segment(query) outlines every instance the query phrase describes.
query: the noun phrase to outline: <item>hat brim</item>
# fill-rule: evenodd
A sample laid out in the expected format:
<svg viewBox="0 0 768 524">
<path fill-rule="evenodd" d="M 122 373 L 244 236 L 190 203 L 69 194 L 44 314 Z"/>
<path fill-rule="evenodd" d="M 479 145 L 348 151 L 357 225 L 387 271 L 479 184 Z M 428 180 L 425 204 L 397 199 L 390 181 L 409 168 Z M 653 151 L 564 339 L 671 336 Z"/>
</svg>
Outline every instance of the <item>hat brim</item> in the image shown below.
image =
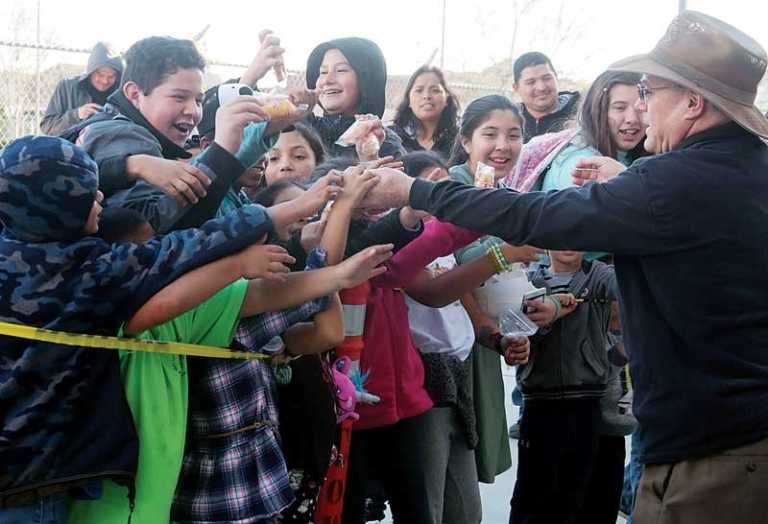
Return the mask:
<svg viewBox="0 0 768 524">
<path fill-rule="evenodd" d="M 632 56 L 611 64 L 608 69 L 615 71 L 624 71 L 655 76 L 665 79 L 700 93 L 710 102 L 742 127 L 751 133 L 768 140 L 768 120 L 757 107 L 744 105 L 730 100 L 694 82 L 687 79 L 678 73 L 654 59 L 650 54 Z"/>
</svg>

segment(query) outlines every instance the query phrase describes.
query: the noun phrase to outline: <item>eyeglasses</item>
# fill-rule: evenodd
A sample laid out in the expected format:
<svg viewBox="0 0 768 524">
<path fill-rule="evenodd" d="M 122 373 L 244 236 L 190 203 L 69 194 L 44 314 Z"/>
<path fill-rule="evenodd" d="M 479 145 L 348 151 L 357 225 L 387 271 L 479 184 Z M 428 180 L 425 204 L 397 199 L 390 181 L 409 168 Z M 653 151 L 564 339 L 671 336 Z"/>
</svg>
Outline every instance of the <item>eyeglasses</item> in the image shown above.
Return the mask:
<svg viewBox="0 0 768 524">
<path fill-rule="evenodd" d="M 647 103 L 651 96 L 655 91 L 666 89 L 681 89 L 677 86 L 672 85 L 666 86 L 660 86 L 651 88 L 645 84 L 639 83 L 641 84 L 637 84 L 637 87 L 640 99 L 643 103 Z"/>
</svg>

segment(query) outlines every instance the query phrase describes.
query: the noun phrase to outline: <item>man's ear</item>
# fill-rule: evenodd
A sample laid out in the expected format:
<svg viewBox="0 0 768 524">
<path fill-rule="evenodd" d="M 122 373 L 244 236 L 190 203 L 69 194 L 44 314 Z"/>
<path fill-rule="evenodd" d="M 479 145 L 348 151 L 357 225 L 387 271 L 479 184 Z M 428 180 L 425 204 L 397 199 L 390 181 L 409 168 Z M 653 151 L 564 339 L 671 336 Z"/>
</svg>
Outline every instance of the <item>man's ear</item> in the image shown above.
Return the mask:
<svg viewBox="0 0 768 524">
<path fill-rule="evenodd" d="M 687 106 L 684 118 L 690 120 L 696 119 L 702 116 L 705 112 L 707 103 L 704 97 L 698 93 L 690 90 L 685 93 Z"/>
<path fill-rule="evenodd" d="M 132 81 L 128 81 L 123 85 L 122 89 L 123 93 L 130 102 L 138 109 L 139 105 L 139 101 L 142 94 L 142 91 L 136 83 Z"/>
</svg>

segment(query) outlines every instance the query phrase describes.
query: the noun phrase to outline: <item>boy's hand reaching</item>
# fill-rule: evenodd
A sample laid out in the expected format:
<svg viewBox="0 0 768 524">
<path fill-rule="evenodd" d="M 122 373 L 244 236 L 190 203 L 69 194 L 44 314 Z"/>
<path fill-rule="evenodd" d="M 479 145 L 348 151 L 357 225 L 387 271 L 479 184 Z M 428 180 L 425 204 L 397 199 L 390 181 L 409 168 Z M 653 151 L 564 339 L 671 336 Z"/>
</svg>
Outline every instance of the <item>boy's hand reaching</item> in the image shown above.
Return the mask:
<svg viewBox="0 0 768 524">
<path fill-rule="evenodd" d="M 290 225 L 315 215 L 330 200 L 334 198 L 342 191 L 341 185 L 341 175 L 331 172 L 319 180 L 308 190 L 298 197 L 290 201 L 270 207 L 268 212 L 276 229 Z"/>
<path fill-rule="evenodd" d="M 211 184 L 211 180 L 198 168 L 188 163 L 182 161 L 166 159 L 143 154 L 127 156 L 126 163 L 126 171 L 129 176 L 143 180 L 159 189 L 173 198 L 182 206 L 196 203 L 207 195 L 206 188 Z"/>
<path fill-rule="evenodd" d="M 294 200 L 300 207 L 302 213 L 304 213 L 301 218 L 306 218 L 316 214 L 325 206 L 328 201 L 336 199 L 343 191 L 342 187 L 343 181 L 340 173 L 332 171 L 318 180 L 305 192 L 299 197 Z"/>
<path fill-rule="evenodd" d="M 334 267 L 336 271 L 340 289 L 347 289 L 358 285 L 385 272 L 387 268 L 380 265 L 393 256 L 394 245 L 392 244 L 374 246 L 366 249 L 345 260 Z"/>
<path fill-rule="evenodd" d="M 241 143 L 244 128 L 250 123 L 268 121 L 270 117 L 262 108 L 254 96 L 238 96 L 231 102 L 219 108 L 216 113 L 215 124 L 216 128 L 214 141 L 233 155 L 237 153 Z"/>
<path fill-rule="evenodd" d="M 285 281 L 284 274 L 290 272 L 288 265 L 292 264 L 296 261 L 284 248 L 274 245 L 267 245 L 259 243 L 246 248 L 237 255 L 241 265 L 241 274 L 243 278 L 251 279 L 262 278 L 281 282 Z"/>
</svg>

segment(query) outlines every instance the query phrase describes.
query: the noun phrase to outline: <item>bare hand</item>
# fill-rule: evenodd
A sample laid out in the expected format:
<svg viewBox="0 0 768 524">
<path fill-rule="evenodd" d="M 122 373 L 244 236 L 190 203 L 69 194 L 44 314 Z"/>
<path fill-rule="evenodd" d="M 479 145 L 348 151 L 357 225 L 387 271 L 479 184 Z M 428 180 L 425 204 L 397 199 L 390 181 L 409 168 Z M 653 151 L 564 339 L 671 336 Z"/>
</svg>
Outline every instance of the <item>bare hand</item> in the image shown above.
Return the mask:
<svg viewBox="0 0 768 524">
<path fill-rule="evenodd" d="M 523 365 L 527 364 L 530 354 L 530 340 L 526 337 L 513 337 L 503 336 L 501 343 L 505 361 L 509 366 Z"/>
<path fill-rule="evenodd" d="M 515 246 L 505 243 L 500 247 L 507 260 L 511 262 L 528 263 L 537 261 L 540 254 L 543 253 L 543 250 L 529 245 L 519 246 Z"/>
<path fill-rule="evenodd" d="M 343 193 L 337 199 L 336 205 L 343 204 L 349 205 L 353 209 L 358 207 L 366 195 L 379 181 L 378 177 L 372 172 L 364 169 L 358 166 L 353 166 L 344 171 L 341 175 L 343 183 Z"/>
<path fill-rule="evenodd" d="M 324 213 L 319 220 L 307 224 L 301 229 L 300 243 L 305 252 L 307 253 L 320 244 L 326 227 L 328 214 Z"/>
<path fill-rule="evenodd" d="M 269 117 L 253 96 L 238 96 L 231 102 L 217 110 L 215 121 L 216 128 L 214 141 L 233 155 L 237 153 L 241 143 L 244 128 L 250 123 L 268 121 Z"/>
<path fill-rule="evenodd" d="M 556 320 L 557 311 L 557 307 L 550 297 L 544 297 L 536 299 L 523 301 L 523 304 L 527 317 L 539 327 L 547 326 Z"/>
<path fill-rule="evenodd" d="M 189 204 L 194 204 L 207 195 L 207 187 L 211 184 L 211 180 L 198 168 L 185 162 L 144 155 L 134 155 L 128 157 L 126 161 L 126 169 L 128 173 L 149 183 L 175 199 L 180 205 L 185 206 Z"/>
<path fill-rule="evenodd" d="M 270 68 L 283 64 L 283 54 L 285 50 L 280 45 L 280 39 L 270 30 L 263 30 L 259 33 L 260 47 L 256 55 L 249 66 L 241 77 L 241 82 L 252 87 L 256 85 L 258 81 L 266 75 Z"/>
<path fill-rule="evenodd" d="M 578 186 L 582 186 L 589 182 L 594 181 L 601 183 L 613 178 L 626 169 L 625 165 L 609 157 L 594 156 L 596 157 L 589 157 L 578 160 L 573 172 L 572 177 L 573 183 Z"/>
<path fill-rule="evenodd" d="M 358 285 L 385 272 L 387 268 L 380 265 L 393 256 L 394 244 L 387 244 L 385 245 L 379 245 L 367 248 L 342 262 L 336 266 L 339 276 L 341 289 L 347 289 Z"/>
<path fill-rule="evenodd" d="M 566 316 L 572 313 L 576 309 L 579 304 L 575 296 L 571 293 L 560 293 L 552 295 L 551 294 L 551 298 L 559 301 L 561 307 L 560 311 L 558 315 L 558 319 Z"/>
<path fill-rule="evenodd" d="M 79 119 L 83 120 L 87 118 L 93 114 L 98 112 L 102 109 L 101 105 L 94 103 L 86 103 L 78 108 L 77 114 Z"/>
<path fill-rule="evenodd" d="M 402 207 L 408 205 L 409 201 L 409 195 L 414 179 L 402 172 L 391 168 L 382 168 L 371 169 L 371 171 L 379 177 L 379 183 L 369 191 L 363 202 L 363 206 L 368 209 L 386 209 Z"/>
<path fill-rule="evenodd" d="M 291 272 L 288 265 L 295 263 L 295 259 L 282 247 L 274 245 L 255 244 L 243 250 L 238 256 L 242 267 L 241 272 L 242 277 L 249 279 L 263 278 L 281 282 L 285 280 L 284 274 Z"/>
<path fill-rule="evenodd" d="M 322 209 L 328 201 L 335 199 L 342 191 L 342 178 L 340 174 L 332 171 L 315 182 L 310 189 L 294 200 L 300 207 L 304 218 L 310 217 Z"/>
<path fill-rule="evenodd" d="M 436 167 L 433 169 L 423 177 L 423 179 L 432 182 L 437 182 L 448 178 L 448 176 L 444 169 L 440 167 Z"/>
<path fill-rule="evenodd" d="M 405 206 L 400 211 L 400 221 L 403 226 L 408 229 L 413 229 L 417 227 L 421 221 L 429 217 L 429 213 L 424 211 L 417 211 L 409 206 Z"/>
<path fill-rule="evenodd" d="M 315 90 L 311 90 L 304 88 L 292 88 L 288 90 L 289 100 L 296 106 L 306 105 L 309 112 L 317 103 L 317 94 Z"/>
</svg>

